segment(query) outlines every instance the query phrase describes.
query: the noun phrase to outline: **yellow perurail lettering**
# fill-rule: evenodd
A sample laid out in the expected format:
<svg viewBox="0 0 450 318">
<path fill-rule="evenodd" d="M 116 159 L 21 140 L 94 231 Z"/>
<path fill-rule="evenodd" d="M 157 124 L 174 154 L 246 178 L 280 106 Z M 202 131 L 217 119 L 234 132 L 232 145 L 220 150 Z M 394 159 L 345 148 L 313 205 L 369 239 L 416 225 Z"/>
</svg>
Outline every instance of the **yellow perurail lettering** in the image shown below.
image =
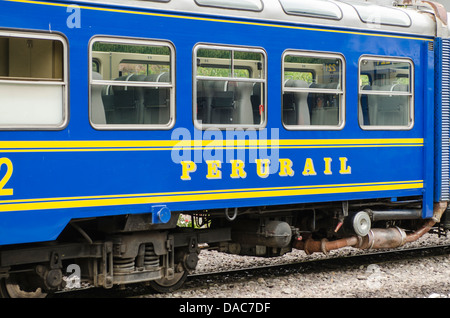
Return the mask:
<svg viewBox="0 0 450 318">
<path fill-rule="evenodd" d="M 244 170 L 245 164 L 242 160 L 230 160 L 230 162 L 232 166 L 232 172 L 230 176 L 232 178 L 246 178 L 247 174 Z"/>
<path fill-rule="evenodd" d="M 220 179 L 222 178 L 222 174 L 220 169 L 221 167 L 221 161 L 217 160 L 207 160 L 206 162 L 208 166 L 208 172 L 206 178 L 209 179 Z"/>
<path fill-rule="evenodd" d="M 324 157 L 325 167 L 324 174 L 327 175 L 332 175 L 331 166 L 332 158 L 330 158 L 326 157 L 325 159 Z"/>
<path fill-rule="evenodd" d="M 257 165 L 256 171 L 258 176 L 262 178 L 267 178 L 269 175 L 269 170 L 270 160 L 268 159 L 255 159 L 255 161 Z"/>
<path fill-rule="evenodd" d="M 307 158 L 305 161 L 305 164 L 304 169 L 302 174 L 305 176 L 316 175 L 318 175 L 317 174 L 314 168 L 313 160 L 311 158 Z"/>
<path fill-rule="evenodd" d="M 194 162 L 190 161 L 181 161 L 182 169 L 182 174 L 181 179 L 184 180 L 191 180 L 191 178 L 189 174 L 192 172 L 195 172 L 197 168 L 197 166 Z"/>
<path fill-rule="evenodd" d="M 339 172 L 341 174 L 351 174 L 351 167 L 347 165 L 347 163 L 348 159 L 345 157 L 340 157 L 339 159 L 341 163 L 341 168 Z"/>
<path fill-rule="evenodd" d="M 294 170 L 292 169 L 293 163 L 290 159 L 279 159 L 280 168 L 279 175 L 282 176 L 293 176 L 294 174 Z"/>
</svg>

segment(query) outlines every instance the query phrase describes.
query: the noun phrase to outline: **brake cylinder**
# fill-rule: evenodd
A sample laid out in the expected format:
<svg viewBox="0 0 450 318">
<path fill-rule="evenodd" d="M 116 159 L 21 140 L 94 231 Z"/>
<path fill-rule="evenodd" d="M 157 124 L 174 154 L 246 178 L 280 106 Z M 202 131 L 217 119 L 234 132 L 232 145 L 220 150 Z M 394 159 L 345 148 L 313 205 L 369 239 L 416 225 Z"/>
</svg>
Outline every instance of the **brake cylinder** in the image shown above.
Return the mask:
<svg viewBox="0 0 450 318">
<path fill-rule="evenodd" d="M 282 248 L 289 245 L 292 237 L 292 231 L 290 225 L 286 222 L 273 220 L 265 222 L 262 226 L 258 221 L 240 223 L 239 228 L 234 228 L 232 232 L 232 240 L 239 243 L 249 245 L 258 245 L 270 247 Z M 241 225 L 245 223 L 245 227 Z"/>
</svg>

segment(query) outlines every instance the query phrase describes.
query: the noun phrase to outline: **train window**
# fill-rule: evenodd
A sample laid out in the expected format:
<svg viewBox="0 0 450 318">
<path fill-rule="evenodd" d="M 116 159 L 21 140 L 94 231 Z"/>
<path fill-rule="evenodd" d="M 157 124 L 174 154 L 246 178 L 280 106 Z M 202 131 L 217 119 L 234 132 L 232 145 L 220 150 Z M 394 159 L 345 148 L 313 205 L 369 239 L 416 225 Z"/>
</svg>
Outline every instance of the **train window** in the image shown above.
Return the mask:
<svg viewBox="0 0 450 318">
<path fill-rule="evenodd" d="M 284 10 L 287 14 L 305 16 L 319 18 L 335 19 L 338 20 L 342 19 L 342 12 L 340 8 L 334 3 L 330 1 L 326 0 L 316 0 L 312 1 L 310 0 L 279 0 Z"/>
<path fill-rule="evenodd" d="M 174 79 L 174 50 L 171 44 L 166 42 L 139 40 L 96 38 L 91 44 L 91 77 L 90 81 L 91 87 L 90 119 L 93 126 L 98 129 L 170 129 L 174 123 L 175 104 Z"/>
<path fill-rule="evenodd" d="M 201 6 L 216 7 L 230 9 L 244 10 L 253 11 L 260 11 L 264 8 L 261 0 L 238 0 L 240 1 L 232 0 L 195 0 L 196 4 Z"/>
<path fill-rule="evenodd" d="M 359 120 L 360 126 L 364 129 L 408 129 L 412 127 L 413 123 L 413 66 L 411 60 L 393 59 L 385 59 L 373 57 L 365 57 L 360 60 L 359 67 L 360 78 L 359 99 Z"/>
<path fill-rule="evenodd" d="M 198 45 L 195 49 L 194 60 L 194 73 L 196 79 L 194 83 L 194 122 L 202 128 L 215 127 L 223 128 L 232 127 L 261 127 L 265 125 L 266 119 L 266 104 L 265 100 L 266 84 L 266 59 L 264 50 L 236 47 L 229 47 Z"/>
<path fill-rule="evenodd" d="M 341 129 L 344 124 L 344 90 L 343 73 L 345 61 L 341 55 L 317 53 L 293 51 L 286 51 L 283 56 L 283 79 L 282 119 L 284 126 L 288 129 Z"/>
<path fill-rule="evenodd" d="M 67 97 L 67 54 L 66 42 L 61 36 L 45 34 L 0 32 L 0 129 L 62 129 L 67 123 L 68 106 Z"/>
<path fill-rule="evenodd" d="M 405 27 L 409 27 L 411 24 L 411 19 L 408 14 L 398 9 L 392 7 L 380 6 L 375 4 L 360 2 L 357 3 L 353 2 L 346 2 L 354 7 L 358 14 L 361 20 L 366 23 L 377 24 L 391 25 Z"/>
</svg>

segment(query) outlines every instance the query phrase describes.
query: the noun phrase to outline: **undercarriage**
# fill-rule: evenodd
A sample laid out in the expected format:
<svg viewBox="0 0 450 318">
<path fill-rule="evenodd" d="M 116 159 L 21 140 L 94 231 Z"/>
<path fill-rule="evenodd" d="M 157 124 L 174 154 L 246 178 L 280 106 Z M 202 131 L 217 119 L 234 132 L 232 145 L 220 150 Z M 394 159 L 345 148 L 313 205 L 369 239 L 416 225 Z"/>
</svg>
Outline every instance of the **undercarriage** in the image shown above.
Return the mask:
<svg viewBox="0 0 450 318">
<path fill-rule="evenodd" d="M 392 202 L 387 200 L 348 202 L 261 207 L 235 208 L 173 213 L 170 221 L 165 224 L 151 224 L 149 215 L 130 215 L 78 220 L 72 220 L 56 241 L 16 246 L 5 246 L 0 251 L 0 292 L 2 297 L 43 297 L 56 291 L 80 288 L 84 286 L 110 288 L 114 286 L 145 282 L 157 292 L 170 292 L 178 289 L 195 269 L 199 260 L 200 246 L 226 253 L 266 257 L 275 257 L 290 252 L 293 248 L 303 250 L 308 254 L 318 252 L 327 253 L 331 250 L 348 246 L 364 249 L 395 248 L 418 239 L 433 228 L 437 228 L 441 234 L 450 229 L 450 218 L 446 203 L 436 203 L 433 218 L 425 220 L 421 219 L 421 202 L 414 197 Z"/>
</svg>

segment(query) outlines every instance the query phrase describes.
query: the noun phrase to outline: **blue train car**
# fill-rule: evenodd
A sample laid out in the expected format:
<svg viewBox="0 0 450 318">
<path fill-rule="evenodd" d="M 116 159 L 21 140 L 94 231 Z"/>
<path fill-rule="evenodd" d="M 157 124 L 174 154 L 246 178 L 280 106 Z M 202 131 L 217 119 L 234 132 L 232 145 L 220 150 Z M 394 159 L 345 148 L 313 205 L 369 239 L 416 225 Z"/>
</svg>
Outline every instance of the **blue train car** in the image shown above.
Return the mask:
<svg viewBox="0 0 450 318">
<path fill-rule="evenodd" d="M 2 296 L 41 295 L 64 288 L 67 276 L 76 275 L 94 286 L 109 287 L 148 280 L 157 291 L 169 291 L 179 287 L 197 264 L 200 242 L 225 252 L 261 256 L 278 256 L 298 247 L 309 253 L 330 250 L 345 240 L 360 248 L 397 247 L 420 236 L 434 226 L 449 228 L 444 215 L 449 197 L 449 93 L 448 69 L 450 60 L 446 12 L 439 4 L 417 4 L 401 8 L 354 1 L 225 0 L 79 1 L 37 1 L 13 0 L 0 2 L 0 269 Z M 187 215 L 192 223 L 190 227 L 179 226 L 180 215 Z"/>
</svg>

